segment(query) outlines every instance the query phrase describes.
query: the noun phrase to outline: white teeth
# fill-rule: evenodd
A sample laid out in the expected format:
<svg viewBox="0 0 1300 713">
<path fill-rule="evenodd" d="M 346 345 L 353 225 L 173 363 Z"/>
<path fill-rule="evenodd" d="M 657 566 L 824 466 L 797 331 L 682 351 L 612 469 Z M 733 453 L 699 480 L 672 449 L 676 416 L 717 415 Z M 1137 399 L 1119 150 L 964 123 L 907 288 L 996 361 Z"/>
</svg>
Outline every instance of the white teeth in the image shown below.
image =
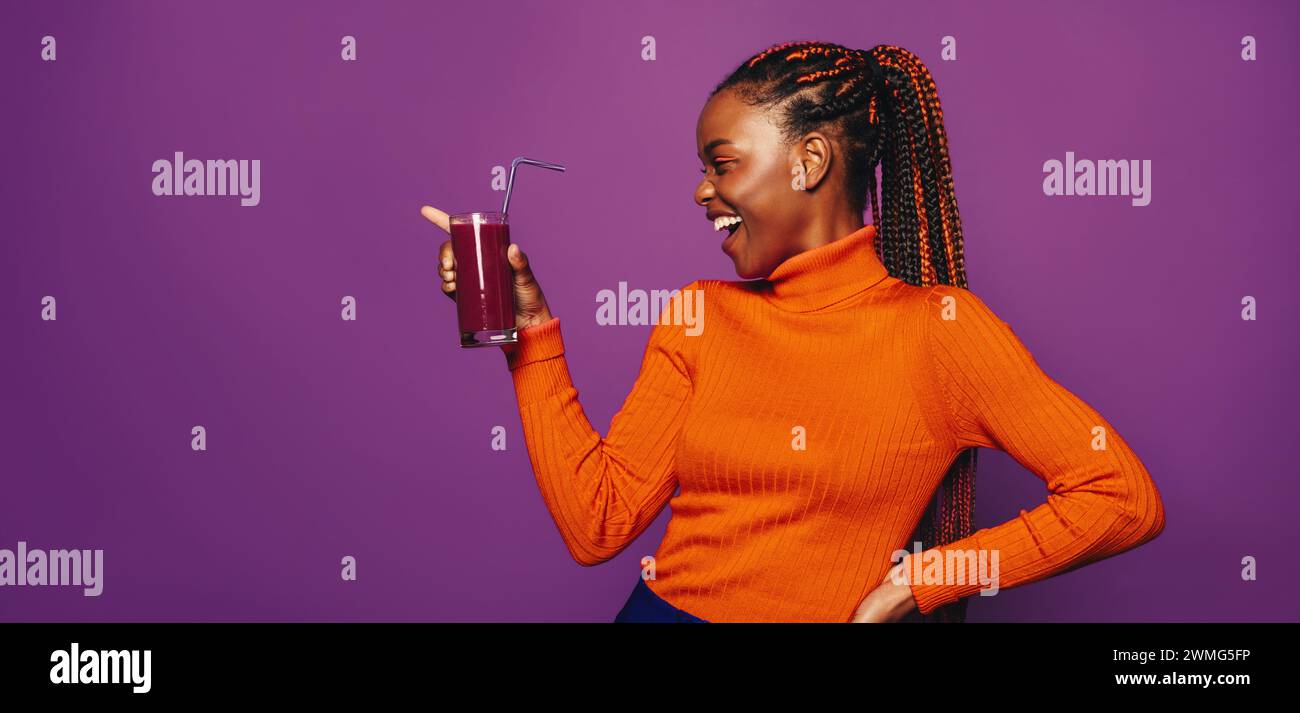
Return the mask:
<svg viewBox="0 0 1300 713">
<path fill-rule="evenodd" d="M 714 220 L 715 227 L 715 231 L 720 231 L 732 225 L 743 221 L 739 216 L 722 216 Z"/>
</svg>

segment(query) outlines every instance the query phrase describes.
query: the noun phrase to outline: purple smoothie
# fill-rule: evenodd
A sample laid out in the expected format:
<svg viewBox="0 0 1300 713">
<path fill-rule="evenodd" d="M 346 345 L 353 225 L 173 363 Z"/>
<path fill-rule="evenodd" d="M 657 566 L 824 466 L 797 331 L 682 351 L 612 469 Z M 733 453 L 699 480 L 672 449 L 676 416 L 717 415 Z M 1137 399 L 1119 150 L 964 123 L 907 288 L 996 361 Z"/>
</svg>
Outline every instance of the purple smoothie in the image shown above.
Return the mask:
<svg viewBox="0 0 1300 713">
<path fill-rule="evenodd" d="M 469 214 L 454 216 L 450 225 L 451 239 L 456 265 L 456 299 L 461 345 L 467 347 L 516 342 L 513 296 L 513 274 L 508 262 L 509 226 L 500 214 L 480 213 L 478 222 Z"/>
</svg>

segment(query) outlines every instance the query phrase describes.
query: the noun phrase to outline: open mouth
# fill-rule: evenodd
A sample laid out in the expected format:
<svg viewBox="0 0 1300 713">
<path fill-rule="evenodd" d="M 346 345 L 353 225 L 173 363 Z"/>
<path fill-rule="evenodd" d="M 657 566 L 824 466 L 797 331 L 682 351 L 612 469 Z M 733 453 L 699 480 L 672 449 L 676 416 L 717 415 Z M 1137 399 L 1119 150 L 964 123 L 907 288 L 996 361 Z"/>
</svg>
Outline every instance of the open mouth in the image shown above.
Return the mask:
<svg viewBox="0 0 1300 713">
<path fill-rule="evenodd" d="M 743 221 L 739 216 L 722 216 L 715 220 L 715 230 L 727 230 L 728 237 L 736 232 Z"/>
<path fill-rule="evenodd" d="M 720 246 L 721 250 L 729 255 L 733 245 L 738 239 L 738 233 L 742 226 L 742 222 L 738 221 L 733 224 L 725 227 L 726 233 L 726 237 L 721 241 Z"/>
</svg>

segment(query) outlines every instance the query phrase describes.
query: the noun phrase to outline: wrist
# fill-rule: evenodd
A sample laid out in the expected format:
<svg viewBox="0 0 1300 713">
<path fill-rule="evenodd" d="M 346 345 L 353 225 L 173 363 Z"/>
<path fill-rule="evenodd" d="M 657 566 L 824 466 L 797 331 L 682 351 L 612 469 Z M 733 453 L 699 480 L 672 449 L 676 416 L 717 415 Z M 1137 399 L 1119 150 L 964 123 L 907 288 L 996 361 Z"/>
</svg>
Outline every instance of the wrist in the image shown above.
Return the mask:
<svg viewBox="0 0 1300 713">
<path fill-rule="evenodd" d="M 553 317 L 548 309 L 544 309 L 537 314 L 525 319 L 517 320 L 516 329 L 518 331 L 549 322 Z"/>
<path fill-rule="evenodd" d="M 889 588 L 891 603 L 896 613 L 900 615 L 906 615 L 917 608 L 906 566 L 908 560 L 904 560 L 890 569 L 884 584 Z"/>
</svg>

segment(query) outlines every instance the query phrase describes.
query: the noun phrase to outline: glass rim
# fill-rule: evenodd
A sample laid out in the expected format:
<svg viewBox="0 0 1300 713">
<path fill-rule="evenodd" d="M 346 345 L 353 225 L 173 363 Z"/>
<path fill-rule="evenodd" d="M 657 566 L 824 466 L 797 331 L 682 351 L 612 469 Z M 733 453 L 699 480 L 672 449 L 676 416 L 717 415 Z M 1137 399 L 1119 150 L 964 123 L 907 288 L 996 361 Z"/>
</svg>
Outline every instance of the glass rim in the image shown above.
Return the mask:
<svg viewBox="0 0 1300 713">
<path fill-rule="evenodd" d="M 458 213 L 449 214 L 448 219 L 455 222 L 472 222 L 475 215 L 483 216 L 480 222 L 507 222 L 507 214 L 497 211 L 467 211 Z"/>
</svg>

